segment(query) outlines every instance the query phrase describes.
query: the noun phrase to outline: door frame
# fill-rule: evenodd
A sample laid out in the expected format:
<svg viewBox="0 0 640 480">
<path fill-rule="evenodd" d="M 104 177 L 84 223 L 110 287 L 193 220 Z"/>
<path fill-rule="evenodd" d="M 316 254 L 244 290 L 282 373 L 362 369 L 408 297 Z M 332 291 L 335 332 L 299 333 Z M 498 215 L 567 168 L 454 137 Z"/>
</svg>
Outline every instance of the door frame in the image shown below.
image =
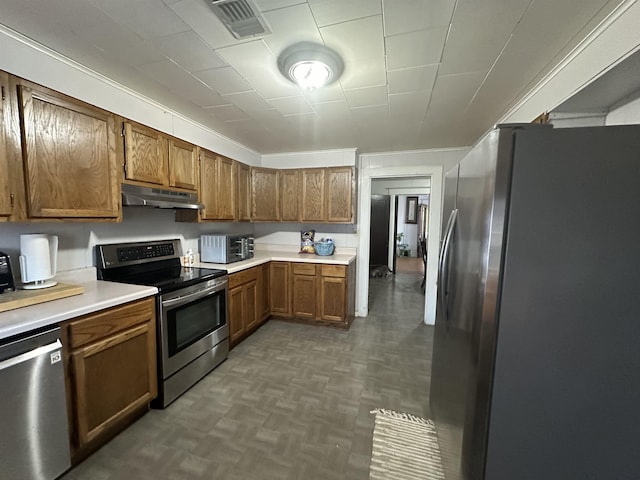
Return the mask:
<svg viewBox="0 0 640 480">
<path fill-rule="evenodd" d="M 360 223 L 359 227 L 360 231 L 357 264 L 356 315 L 361 317 L 368 316 L 369 272 L 368 265 L 370 246 L 370 240 L 368 234 L 361 233 L 370 231 L 371 186 L 372 179 L 386 179 L 420 177 L 430 177 L 430 213 L 428 223 L 428 239 L 427 248 L 430 253 L 427 259 L 425 294 L 424 323 L 430 325 L 435 324 L 435 316 L 437 281 L 437 265 L 442 212 L 443 176 L 443 165 L 419 165 L 421 166 L 387 167 L 382 173 L 380 168 L 361 168 L 359 174 L 359 196 L 360 200 L 358 216 Z"/>
</svg>

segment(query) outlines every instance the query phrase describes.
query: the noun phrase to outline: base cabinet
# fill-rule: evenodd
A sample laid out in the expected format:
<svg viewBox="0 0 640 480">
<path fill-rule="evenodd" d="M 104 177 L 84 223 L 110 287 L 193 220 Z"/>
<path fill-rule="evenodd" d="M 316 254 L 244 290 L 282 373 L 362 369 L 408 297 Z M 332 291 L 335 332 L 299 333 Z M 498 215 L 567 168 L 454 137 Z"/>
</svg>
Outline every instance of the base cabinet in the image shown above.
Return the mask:
<svg viewBox="0 0 640 480">
<path fill-rule="evenodd" d="M 113 437 L 147 410 L 150 402 L 157 394 L 156 360 L 155 305 L 153 297 L 71 320 L 62 324 L 65 357 L 71 438 L 72 460 L 76 464 Z"/>
<path fill-rule="evenodd" d="M 348 265 L 337 265 L 291 262 L 271 262 L 271 297 L 272 301 L 271 312 L 274 317 L 281 318 L 292 318 L 300 320 L 307 320 L 317 323 L 333 325 L 348 328 L 353 320 L 355 311 L 355 261 Z"/>
<path fill-rule="evenodd" d="M 270 298 L 271 314 L 283 318 L 291 318 L 290 276 L 290 267 L 289 262 L 270 262 Z"/>
<path fill-rule="evenodd" d="M 261 306 L 259 306 L 262 299 L 260 292 L 262 272 L 262 266 L 251 268 L 229 275 L 228 305 L 230 345 L 232 348 L 257 328 L 263 319 Z"/>
</svg>

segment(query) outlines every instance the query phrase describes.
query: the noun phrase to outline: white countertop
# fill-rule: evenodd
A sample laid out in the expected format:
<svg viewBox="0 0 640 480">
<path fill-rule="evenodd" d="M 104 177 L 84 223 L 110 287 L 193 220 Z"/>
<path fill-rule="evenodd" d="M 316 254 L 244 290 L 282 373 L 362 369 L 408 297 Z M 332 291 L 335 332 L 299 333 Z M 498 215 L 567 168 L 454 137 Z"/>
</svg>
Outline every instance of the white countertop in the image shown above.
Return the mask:
<svg viewBox="0 0 640 480">
<path fill-rule="evenodd" d="M 226 270 L 229 274 L 253 267 L 272 261 L 279 261 L 344 265 L 348 265 L 355 260 L 356 255 L 348 253 L 342 254 L 336 254 L 329 256 L 321 256 L 313 254 L 302 254 L 290 251 L 281 251 L 272 250 L 268 251 L 260 251 L 255 253 L 254 257 L 248 260 L 227 264 L 223 264 L 203 262 L 196 262 L 194 266 L 199 267 L 221 269 Z"/>
<path fill-rule="evenodd" d="M 154 287 L 133 285 L 96 280 L 95 268 L 91 268 L 62 272 L 54 277 L 57 281 L 84 286 L 84 294 L 82 294 L 0 313 L 0 340 L 8 337 L 51 325 L 73 318 L 150 296 L 154 295 L 159 291 Z M 345 253 L 328 256 L 321 256 L 313 254 L 301 254 L 289 248 L 280 250 L 270 249 L 258 251 L 252 259 L 228 264 L 219 264 L 203 262 L 195 262 L 195 267 L 224 269 L 229 273 L 233 273 L 272 261 L 277 261 L 348 265 L 355 260 L 356 256 L 351 249 L 343 249 Z"/>
<path fill-rule="evenodd" d="M 31 330 L 56 324 L 69 319 L 150 296 L 155 295 L 157 291 L 156 287 L 141 286 L 95 280 L 95 269 L 86 269 L 93 270 L 93 276 L 88 272 L 78 272 L 56 275 L 56 280 L 83 286 L 85 292 L 81 294 L 0 313 L 0 339 L 27 332 Z"/>
</svg>

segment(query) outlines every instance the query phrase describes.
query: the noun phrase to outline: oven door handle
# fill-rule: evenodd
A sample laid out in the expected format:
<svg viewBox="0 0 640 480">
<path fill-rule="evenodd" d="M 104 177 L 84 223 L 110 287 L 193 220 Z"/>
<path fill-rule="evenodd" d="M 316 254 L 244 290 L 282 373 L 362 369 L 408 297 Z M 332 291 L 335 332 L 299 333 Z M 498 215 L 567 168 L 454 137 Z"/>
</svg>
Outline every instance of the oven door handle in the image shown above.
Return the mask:
<svg viewBox="0 0 640 480">
<path fill-rule="evenodd" d="M 206 289 L 202 290 L 189 294 L 166 300 L 162 300 L 162 306 L 166 307 L 183 304 L 201 298 L 203 298 L 211 294 L 215 293 L 224 289 L 226 285 L 226 282 L 212 286 Z"/>
</svg>

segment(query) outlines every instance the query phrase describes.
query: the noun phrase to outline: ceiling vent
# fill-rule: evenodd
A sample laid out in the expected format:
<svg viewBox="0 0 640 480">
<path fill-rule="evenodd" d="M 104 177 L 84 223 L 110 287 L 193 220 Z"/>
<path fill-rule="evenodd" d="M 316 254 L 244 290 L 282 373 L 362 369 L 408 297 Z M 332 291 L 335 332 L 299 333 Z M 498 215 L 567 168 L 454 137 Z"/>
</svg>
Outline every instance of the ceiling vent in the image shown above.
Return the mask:
<svg viewBox="0 0 640 480">
<path fill-rule="evenodd" d="M 243 38 L 268 34 L 271 32 L 264 18 L 261 17 L 257 8 L 251 0 L 208 0 L 208 3 L 213 11 L 235 38 Z"/>
</svg>

